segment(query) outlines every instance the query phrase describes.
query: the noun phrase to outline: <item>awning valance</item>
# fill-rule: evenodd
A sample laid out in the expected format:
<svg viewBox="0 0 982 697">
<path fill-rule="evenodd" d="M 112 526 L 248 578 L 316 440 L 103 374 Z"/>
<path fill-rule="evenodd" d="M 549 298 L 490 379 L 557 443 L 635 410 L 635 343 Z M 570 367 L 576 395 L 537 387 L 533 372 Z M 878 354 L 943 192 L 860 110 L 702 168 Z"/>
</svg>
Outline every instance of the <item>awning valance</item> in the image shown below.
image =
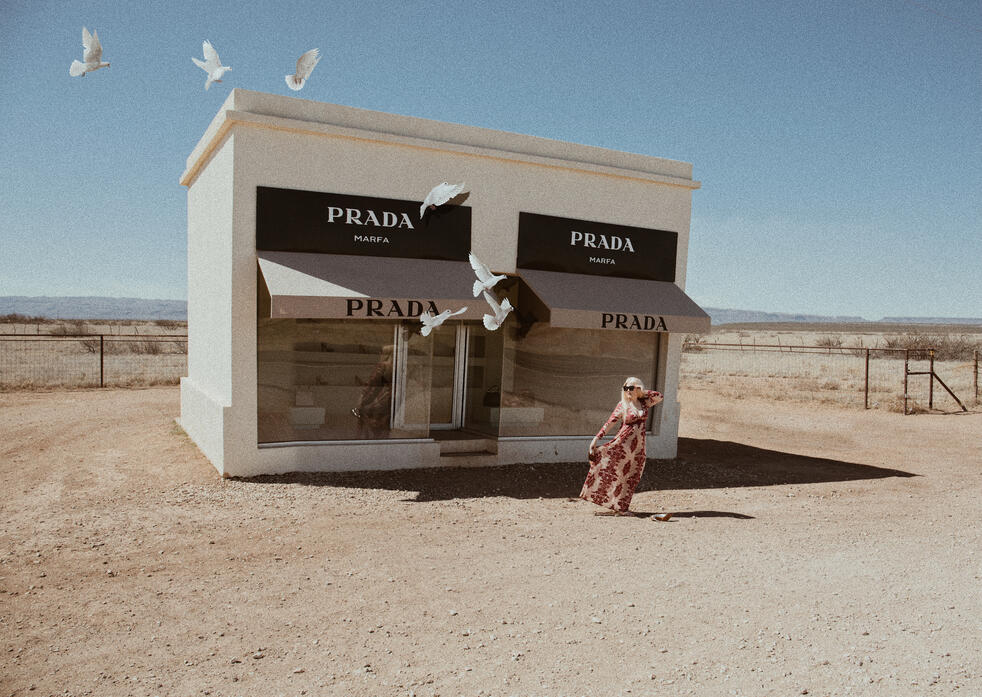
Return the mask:
<svg viewBox="0 0 982 697">
<path fill-rule="evenodd" d="M 694 333 L 709 332 L 711 318 L 673 282 L 653 281 L 536 270 L 520 269 L 518 273 L 533 292 L 549 310 L 549 323 L 555 327 Z"/>
<path fill-rule="evenodd" d="M 487 310 L 483 299 L 471 296 L 475 274 L 468 263 L 454 261 L 287 252 L 258 251 L 257 256 L 264 288 L 261 307 L 268 302 L 267 316 L 275 318 L 323 318 L 390 319 L 417 318 L 424 310 L 437 314 L 445 310 L 457 310 L 465 306 L 469 309 L 453 319 L 480 319 Z"/>
</svg>

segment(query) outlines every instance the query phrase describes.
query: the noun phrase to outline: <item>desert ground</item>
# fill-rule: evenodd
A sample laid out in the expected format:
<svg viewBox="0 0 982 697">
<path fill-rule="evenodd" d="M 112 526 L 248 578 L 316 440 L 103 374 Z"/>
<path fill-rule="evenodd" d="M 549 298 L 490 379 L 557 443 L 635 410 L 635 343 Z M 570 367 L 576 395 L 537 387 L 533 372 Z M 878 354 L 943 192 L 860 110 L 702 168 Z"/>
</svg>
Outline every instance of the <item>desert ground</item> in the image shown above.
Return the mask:
<svg viewBox="0 0 982 697">
<path fill-rule="evenodd" d="M 678 459 L 650 462 L 633 504 L 638 518 L 595 517 L 593 505 L 574 500 L 586 470 L 585 463 L 478 469 L 279 476 L 250 480 L 223 480 L 175 424 L 180 390 L 170 387 L 0 392 L 0 666 L 0 695 L 315 695 L 392 696 L 623 695 L 982 695 L 982 534 L 978 503 L 982 496 L 982 413 L 916 415 L 721 395 L 712 389 L 685 388 Z M 664 510 L 675 514 L 668 523 L 650 517 Z"/>
</svg>

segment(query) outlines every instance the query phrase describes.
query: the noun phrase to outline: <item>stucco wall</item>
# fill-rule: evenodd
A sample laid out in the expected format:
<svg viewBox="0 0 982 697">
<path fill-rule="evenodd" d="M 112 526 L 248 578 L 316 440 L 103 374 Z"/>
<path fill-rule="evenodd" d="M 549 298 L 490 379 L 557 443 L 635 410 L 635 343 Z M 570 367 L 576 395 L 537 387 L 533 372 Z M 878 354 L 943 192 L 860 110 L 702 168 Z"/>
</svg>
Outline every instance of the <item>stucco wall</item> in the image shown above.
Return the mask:
<svg viewBox="0 0 982 697">
<path fill-rule="evenodd" d="M 182 379 L 182 403 L 180 425 L 222 473 L 225 457 L 224 434 L 227 409 L 232 402 L 232 370 L 233 338 L 232 334 L 233 280 L 233 198 L 231 186 L 234 175 L 234 152 L 233 137 L 230 133 L 213 151 L 208 164 L 188 189 L 188 376 Z"/>
</svg>

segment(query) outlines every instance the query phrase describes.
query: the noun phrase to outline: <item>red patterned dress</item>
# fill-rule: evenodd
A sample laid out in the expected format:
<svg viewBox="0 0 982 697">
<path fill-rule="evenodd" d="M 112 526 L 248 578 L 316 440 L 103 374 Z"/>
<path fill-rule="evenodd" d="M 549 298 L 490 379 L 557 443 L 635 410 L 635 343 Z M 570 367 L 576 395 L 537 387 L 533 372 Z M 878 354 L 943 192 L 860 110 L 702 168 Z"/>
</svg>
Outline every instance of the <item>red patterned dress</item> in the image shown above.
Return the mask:
<svg viewBox="0 0 982 697">
<path fill-rule="evenodd" d="M 623 403 L 618 403 L 610 417 L 597 434 L 598 439 L 604 436 L 609 426 L 621 419 L 622 424 L 618 432 L 610 442 L 595 449 L 588 474 L 579 496 L 583 499 L 619 512 L 627 511 L 636 488 L 641 478 L 646 459 L 645 448 L 645 429 L 649 409 L 661 395 L 658 391 L 648 390 L 638 401 L 641 407 L 640 414 L 628 412 L 625 417 Z"/>
</svg>

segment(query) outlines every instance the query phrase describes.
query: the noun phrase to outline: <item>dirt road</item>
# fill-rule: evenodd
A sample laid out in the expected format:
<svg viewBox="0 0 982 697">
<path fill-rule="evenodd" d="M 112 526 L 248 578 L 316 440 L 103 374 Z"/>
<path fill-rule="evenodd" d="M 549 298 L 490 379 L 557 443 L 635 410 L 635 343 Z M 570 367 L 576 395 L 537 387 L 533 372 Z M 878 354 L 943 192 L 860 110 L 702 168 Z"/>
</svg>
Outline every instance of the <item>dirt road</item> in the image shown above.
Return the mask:
<svg viewBox="0 0 982 697">
<path fill-rule="evenodd" d="M 894 413 L 720 398 L 702 390 L 685 392 L 679 459 L 650 462 L 633 506 L 639 518 L 595 517 L 590 503 L 568 501 L 579 489 L 587 464 L 357 475 L 302 475 L 224 482 L 173 422 L 179 410 L 179 389 L 167 388 L 0 393 L 0 695 L 504 695 L 982 695 L 982 414 L 904 417 Z M 667 524 L 649 517 L 665 509 L 676 514 Z"/>
</svg>

